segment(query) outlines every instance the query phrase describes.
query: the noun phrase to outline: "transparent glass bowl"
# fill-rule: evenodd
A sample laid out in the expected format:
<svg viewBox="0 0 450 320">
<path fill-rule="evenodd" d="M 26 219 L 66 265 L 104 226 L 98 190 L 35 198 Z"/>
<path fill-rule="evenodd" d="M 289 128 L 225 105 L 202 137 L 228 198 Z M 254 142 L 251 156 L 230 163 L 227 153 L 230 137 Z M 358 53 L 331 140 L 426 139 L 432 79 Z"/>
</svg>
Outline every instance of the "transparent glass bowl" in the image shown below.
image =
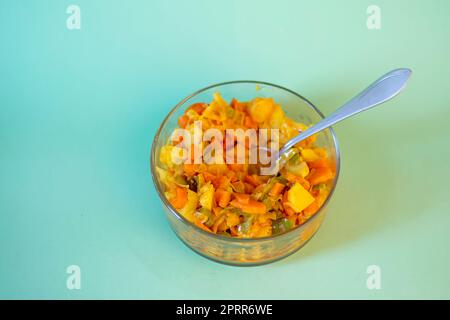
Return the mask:
<svg viewBox="0 0 450 320">
<path fill-rule="evenodd" d="M 307 100 L 300 95 L 288 89 L 269 83 L 254 81 L 233 81 L 210 86 L 198 91 L 184 99 L 171 110 L 162 123 L 153 141 L 151 152 L 151 170 L 153 180 L 162 203 L 163 209 L 176 235 L 190 248 L 201 255 L 217 262 L 233 265 L 246 266 L 266 264 L 283 258 L 297 251 L 315 234 L 324 219 L 329 201 L 333 194 L 339 176 L 340 160 L 338 143 L 332 128 L 325 130 L 318 134 L 316 145 L 323 147 L 327 150 L 330 157 L 335 166 L 335 178 L 330 183 L 331 191 L 327 199 L 319 211 L 302 225 L 296 227 L 284 233 L 262 238 L 234 238 L 210 233 L 199 228 L 180 215 L 164 196 L 164 189 L 158 178 L 155 168 L 159 165 L 159 152 L 162 146 L 166 144 L 172 132 L 177 126 L 177 120 L 191 104 L 198 102 L 211 102 L 214 92 L 220 92 L 225 100 L 230 102 L 233 97 L 243 102 L 258 97 L 270 97 L 280 104 L 287 115 L 294 120 L 308 125 L 319 122 L 323 117 L 320 111 Z"/>
</svg>

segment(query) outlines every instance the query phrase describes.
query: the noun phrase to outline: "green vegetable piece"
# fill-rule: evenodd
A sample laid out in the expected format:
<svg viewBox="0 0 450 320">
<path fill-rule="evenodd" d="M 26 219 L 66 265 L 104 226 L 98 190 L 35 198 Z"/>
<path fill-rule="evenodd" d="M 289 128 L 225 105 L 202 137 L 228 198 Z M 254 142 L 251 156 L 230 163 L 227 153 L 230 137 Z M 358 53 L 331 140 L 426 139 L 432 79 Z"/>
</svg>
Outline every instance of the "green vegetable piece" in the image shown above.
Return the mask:
<svg viewBox="0 0 450 320">
<path fill-rule="evenodd" d="M 277 234 L 285 232 L 289 230 L 293 227 L 293 222 L 286 218 L 282 218 L 274 221 L 272 225 L 272 230 L 273 234 Z"/>
</svg>

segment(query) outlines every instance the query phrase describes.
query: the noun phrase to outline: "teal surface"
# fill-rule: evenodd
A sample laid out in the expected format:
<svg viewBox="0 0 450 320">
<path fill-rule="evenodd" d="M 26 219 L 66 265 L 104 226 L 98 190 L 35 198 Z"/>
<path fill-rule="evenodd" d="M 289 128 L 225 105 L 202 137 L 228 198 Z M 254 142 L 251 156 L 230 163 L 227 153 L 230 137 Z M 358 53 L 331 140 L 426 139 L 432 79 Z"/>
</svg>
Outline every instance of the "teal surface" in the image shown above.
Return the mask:
<svg viewBox="0 0 450 320">
<path fill-rule="evenodd" d="M 36 1 L 4 0 L 0 7 L 0 298 L 192 298 L 370 298 L 450 298 L 450 186 L 450 77 L 450 32 L 450 1 L 308 1 Z M 150 142 L 166 113 L 185 96 L 212 83 L 240 79 L 254 79 L 283 85 L 304 95 L 327 114 L 382 74 L 396 67 L 412 67 L 414 74 L 405 92 L 391 102 L 336 126 L 342 154 L 341 178 L 322 229 L 306 247 L 287 259 L 264 267 L 238 268 L 213 263 L 193 253 L 174 236 L 165 219 L 149 173 Z M 72 3 L 81 8 L 81 30 L 70 30 L 66 28 L 67 8 Z M 366 8 L 373 3 L 381 7 L 381 30 L 368 30 Z M 369 290 L 366 285 L 368 265 L 378 265 L 381 270 L 381 290 Z M 68 265 L 81 267 L 81 290 L 69 290 L 66 286 Z"/>
</svg>

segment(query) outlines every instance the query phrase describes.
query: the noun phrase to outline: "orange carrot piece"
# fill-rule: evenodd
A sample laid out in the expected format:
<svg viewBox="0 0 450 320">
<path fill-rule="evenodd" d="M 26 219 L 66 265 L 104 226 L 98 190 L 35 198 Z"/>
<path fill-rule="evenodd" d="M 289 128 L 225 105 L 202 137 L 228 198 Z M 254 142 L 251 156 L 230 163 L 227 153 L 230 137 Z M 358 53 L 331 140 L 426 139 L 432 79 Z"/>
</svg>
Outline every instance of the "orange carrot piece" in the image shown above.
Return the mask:
<svg viewBox="0 0 450 320">
<path fill-rule="evenodd" d="M 232 108 L 236 108 L 239 103 L 239 101 L 235 98 L 233 98 L 230 104 Z"/>
<path fill-rule="evenodd" d="M 254 191 L 255 187 L 252 185 L 248 183 L 244 183 L 244 187 L 245 193 L 250 194 Z"/>
<path fill-rule="evenodd" d="M 295 210 L 291 207 L 290 207 L 288 203 L 285 206 L 284 204 L 284 208 L 287 216 L 291 216 L 295 215 Z"/>
<path fill-rule="evenodd" d="M 285 186 L 285 185 L 281 184 L 283 183 L 276 182 L 269 192 L 269 195 L 273 196 L 277 196 L 281 193 Z"/>
<path fill-rule="evenodd" d="M 214 215 L 219 216 L 222 210 L 222 208 L 220 207 L 215 206 L 217 207 L 213 207 L 213 211 Z"/>
<path fill-rule="evenodd" d="M 310 182 L 304 178 L 300 176 L 295 175 L 289 172 L 287 172 L 284 175 L 287 180 L 292 183 L 298 182 L 299 183 L 307 190 L 311 189 L 310 188 Z"/>
<path fill-rule="evenodd" d="M 313 202 L 313 203 L 303 210 L 303 213 L 307 216 L 311 216 L 316 213 L 319 209 L 319 207 L 316 201 Z"/>
<path fill-rule="evenodd" d="M 176 192 L 176 197 L 171 200 L 171 204 L 177 209 L 180 209 L 184 207 L 187 202 L 187 188 L 177 187 Z"/>
<path fill-rule="evenodd" d="M 286 172 L 283 174 L 286 179 L 290 182 L 292 183 L 299 182 L 302 178 L 302 177 L 295 175 L 289 172 Z"/>
<path fill-rule="evenodd" d="M 229 187 L 230 182 L 229 178 L 226 176 L 218 176 L 213 182 L 214 187 L 217 189 L 227 189 L 228 185 Z"/>
<path fill-rule="evenodd" d="M 195 225 L 200 228 L 208 232 L 212 232 L 209 228 L 199 221 L 197 220 L 195 220 Z"/>
<path fill-rule="evenodd" d="M 333 173 L 330 168 L 326 167 L 319 167 L 321 168 L 316 168 L 308 175 L 307 179 L 311 184 L 312 185 L 316 185 L 327 181 L 333 178 Z"/>
<path fill-rule="evenodd" d="M 244 111 L 246 107 L 246 103 L 242 103 L 237 100 L 238 99 L 233 98 L 231 102 L 231 108 L 232 106 L 235 110 L 240 111 Z"/>
<path fill-rule="evenodd" d="M 321 158 L 323 159 L 318 159 L 309 163 L 308 165 L 310 169 L 315 168 L 329 168 L 329 163 L 327 159 Z"/>
<path fill-rule="evenodd" d="M 231 199 L 231 192 L 224 190 L 219 189 L 218 191 L 217 189 L 215 193 L 216 201 L 220 207 L 225 208 L 229 203 Z"/>
<path fill-rule="evenodd" d="M 262 214 L 266 213 L 267 209 L 265 205 L 261 202 L 251 199 L 250 199 L 248 203 L 242 203 L 237 200 L 234 200 L 230 202 L 232 206 L 242 210 L 243 212 L 251 214 Z"/>
<path fill-rule="evenodd" d="M 245 127 L 250 128 L 257 129 L 258 127 L 257 123 L 254 122 L 251 118 L 252 117 L 246 116 L 244 120 L 244 126 L 247 126 Z"/>
<path fill-rule="evenodd" d="M 206 108 L 204 103 L 195 103 L 191 105 L 187 110 L 193 110 L 200 115 L 202 114 L 205 109 Z"/>
<path fill-rule="evenodd" d="M 250 196 L 249 194 L 235 193 L 234 194 L 234 198 L 240 203 L 244 204 L 248 204 L 250 200 Z"/>
<path fill-rule="evenodd" d="M 248 183 L 249 183 L 255 187 L 256 187 L 261 184 L 261 183 L 256 175 L 247 175 L 246 177 L 245 175 L 244 181 Z"/>
<path fill-rule="evenodd" d="M 249 203 L 244 207 L 243 211 L 249 213 L 258 214 L 262 214 L 266 213 L 267 209 L 265 205 L 261 202 L 254 200 L 250 199 Z"/>
<path fill-rule="evenodd" d="M 226 174 L 226 175 L 230 180 L 230 182 L 234 182 L 238 180 L 238 179 L 235 172 L 233 171 L 228 171 Z"/>
<path fill-rule="evenodd" d="M 216 177 L 216 176 L 208 172 L 203 172 L 203 176 L 206 182 L 211 182 L 215 181 Z"/>
<path fill-rule="evenodd" d="M 195 165 L 193 164 L 184 164 L 183 167 L 184 172 L 186 176 L 193 176 L 195 173 Z"/>
<path fill-rule="evenodd" d="M 180 128 L 183 128 L 184 129 L 187 125 L 189 121 L 189 117 L 186 115 L 182 115 L 178 120 L 178 126 L 179 124 Z"/>
</svg>

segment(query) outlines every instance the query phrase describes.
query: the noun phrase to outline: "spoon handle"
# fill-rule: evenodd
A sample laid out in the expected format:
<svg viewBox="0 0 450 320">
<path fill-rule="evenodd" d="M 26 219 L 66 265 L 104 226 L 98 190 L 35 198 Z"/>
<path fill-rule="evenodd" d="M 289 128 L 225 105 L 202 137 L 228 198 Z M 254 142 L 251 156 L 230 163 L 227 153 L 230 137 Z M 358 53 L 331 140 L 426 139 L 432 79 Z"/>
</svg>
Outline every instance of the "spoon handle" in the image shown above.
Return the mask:
<svg viewBox="0 0 450 320">
<path fill-rule="evenodd" d="M 391 99 L 401 92 L 410 76 L 412 72 L 410 69 L 402 68 L 393 70 L 384 75 L 352 99 L 346 103 L 329 116 L 325 118 L 315 125 L 309 128 L 287 142 L 280 151 L 281 155 L 285 153 L 297 143 L 324 129 L 329 127 L 349 117 L 358 113 L 369 109 Z"/>
</svg>

